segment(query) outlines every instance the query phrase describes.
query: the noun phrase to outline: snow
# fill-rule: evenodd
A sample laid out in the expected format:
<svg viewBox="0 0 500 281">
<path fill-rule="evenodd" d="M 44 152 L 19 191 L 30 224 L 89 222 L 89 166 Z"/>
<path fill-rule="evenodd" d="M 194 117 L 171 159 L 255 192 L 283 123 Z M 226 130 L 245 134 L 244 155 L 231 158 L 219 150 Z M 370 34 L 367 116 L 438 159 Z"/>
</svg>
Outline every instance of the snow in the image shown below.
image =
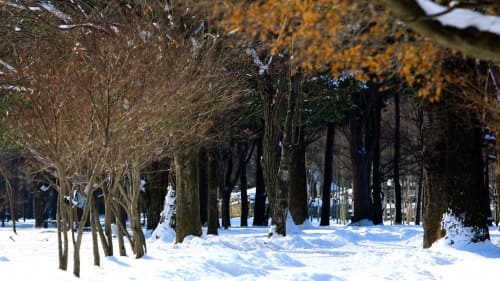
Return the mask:
<svg viewBox="0 0 500 281">
<path fill-rule="evenodd" d="M 174 229 L 175 225 L 176 204 L 176 200 L 175 189 L 172 188 L 172 186 L 169 186 L 165 199 L 163 211 L 161 213 L 161 218 L 159 224 L 153 232 L 150 239 L 152 243 L 153 241 L 160 240 L 169 243 L 175 241 L 176 234 Z"/>
<path fill-rule="evenodd" d="M 267 239 L 267 227 L 235 227 L 219 231 L 220 236 L 206 235 L 200 237 L 187 237 L 182 244 L 149 239 L 147 255 L 142 259 L 135 259 L 128 247 L 128 257 L 101 257 L 101 267 L 92 266 L 92 251 L 90 234 L 85 232 L 82 248 L 81 280 L 281 280 L 471 280 L 479 278 L 494 280 L 498 274 L 497 270 L 500 259 L 500 232 L 490 227 L 492 241 L 466 245 L 460 248 L 452 247 L 444 242 L 439 242 L 430 249 L 422 249 L 422 227 L 413 225 L 383 226 L 354 226 L 335 225 L 328 227 L 318 227 L 316 221 L 297 234 Z M 57 236 L 55 228 L 33 229 L 33 221 L 22 222 L 18 223 L 18 235 L 11 234 L 10 223 L 0 230 L 0 271 L 2 275 L 22 280 L 38 280 L 42 275 L 45 280 L 72 280 L 72 262 L 70 257 L 68 272 L 57 270 Z M 232 225 L 239 225 L 238 220 L 233 220 Z"/>
<path fill-rule="evenodd" d="M 0 60 L 0 65 L 4 67 L 10 71 L 10 72 L 14 73 L 18 73 L 17 69 L 11 65 L 1 59 Z"/>
<path fill-rule="evenodd" d="M 481 13 L 466 9 L 457 8 L 437 17 L 436 18 L 442 25 L 465 29 L 470 27 L 474 27 L 482 31 L 494 33 L 500 36 L 500 17 L 481 14 Z M 416 0 L 418 4 L 428 16 L 436 15 L 448 11 L 450 8 L 437 4 L 429 0 Z"/>
<path fill-rule="evenodd" d="M 247 48 L 245 51 L 246 55 L 251 56 L 253 59 L 254 64 L 259 67 L 259 72 L 258 70 L 259 75 L 262 75 L 269 70 L 269 67 L 272 61 L 273 56 L 270 56 L 268 61 L 266 65 L 262 62 L 257 54 L 256 50 L 252 48 Z M 273 99 L 273 103 L 274 105 L 274 101 Z"/>
<path fill-rule="evenodd" d="M 68 15 L 57 9 L 52 3 L 48 2 L 43 2 L 41 1 L 37 4 L 47 11 L 51 13 L 66 23 L 71 22 L 72 20 L 72 18 Z"/>
</svg>

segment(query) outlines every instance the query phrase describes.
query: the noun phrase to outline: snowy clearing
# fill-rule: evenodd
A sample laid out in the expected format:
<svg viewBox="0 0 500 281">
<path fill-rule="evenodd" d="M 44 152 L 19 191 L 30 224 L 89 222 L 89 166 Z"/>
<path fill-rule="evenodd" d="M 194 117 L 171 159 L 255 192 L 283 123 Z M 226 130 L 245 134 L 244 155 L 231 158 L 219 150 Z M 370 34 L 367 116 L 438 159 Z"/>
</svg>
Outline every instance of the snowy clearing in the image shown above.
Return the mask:
<svg viewBox="0 0 500 281">
<path fill-rule="evenodd" d="M 86 232 L 82 248 L 81 280 L 289 280 L 472 280 L 478 278 L 491 279 L 498 275 L 498 265 L 500 261 L 500 233 L 492 227 L 491 231 L 492 241 L 454 248 L 447 245 L 442 241 L 428 250 L 421 249 L 423 230 L 418 226 L 389 226 L 353 227 L 341 225 L 327 227 L 310 226 L 303 233 L 280 238 L 266 239 L 267 227 L 232 228 L 220 231 L 220 236 L 188 237 L 183 244 L 166 243 L 160 240 L 148 243 L 148 253 L 145 258 L 121 257 L 101 258 L 101 267 L 93 267 L 90 234 Z M 18 235 L 14 235 L 9 227 L 0 228 L 0 271 L 2 275 L 21 280 L 73 280 L 71 254 L 68 273 L 57 269 L 57 238 L 55 229 L 33 229 L 31 221 L 18 226 Z M 233 220 L 232 225 L 239 225 L 237 220 Z"/>
</svg>

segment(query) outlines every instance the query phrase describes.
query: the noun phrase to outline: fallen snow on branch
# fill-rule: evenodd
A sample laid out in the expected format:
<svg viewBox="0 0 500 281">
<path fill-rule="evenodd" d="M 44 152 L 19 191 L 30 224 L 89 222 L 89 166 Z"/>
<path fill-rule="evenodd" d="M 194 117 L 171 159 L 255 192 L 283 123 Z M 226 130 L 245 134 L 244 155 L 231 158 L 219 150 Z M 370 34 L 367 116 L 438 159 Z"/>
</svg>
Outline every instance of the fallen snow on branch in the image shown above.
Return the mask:
<svg viewBox="0 0 500 281">
<path fill-rule="evenodd" d="M 500 35 L 500 17 L 496 16 L 488 16 L 471 10 L 457 8 L 435 18 L 444 25 L 463 29 L 474 27 L 481 31 L 488 32 Z M 415 0 L 428 16 L 436 15 L 449 10 L 449 8 L 435 3 L 429 0 Z"/>
<path fill-rule="evenodd" d="M 272 56 L 269 57 L 269 61 L 265 64 L 261 61 L 256 52 L 255 49 L 249 48 L 248 49 L 247 47 L 246 52 L 247 55 L 252 57 L 255 65 L 259 67 L 259 75 L 263 75 L 266 71 L 268 71 L 270 65 L 272 61 Z"/>
<path fill-rule="evenodd" d="M 17 69 L 11 65 L 0 59 L 0 65 L 1 65 L 6 68 L 11 72 L 14 73 L 18 73 Z"/>
<path fill-rule="evenodd" d="M 61 11 L 56 8 L 52 3 L 48 2 L 40 2 L 37 4 L 50 13 L 51 13 L 66 23 L 71 22 L 72 20 L 72 18 L 68 15 Z"/>
</svg>

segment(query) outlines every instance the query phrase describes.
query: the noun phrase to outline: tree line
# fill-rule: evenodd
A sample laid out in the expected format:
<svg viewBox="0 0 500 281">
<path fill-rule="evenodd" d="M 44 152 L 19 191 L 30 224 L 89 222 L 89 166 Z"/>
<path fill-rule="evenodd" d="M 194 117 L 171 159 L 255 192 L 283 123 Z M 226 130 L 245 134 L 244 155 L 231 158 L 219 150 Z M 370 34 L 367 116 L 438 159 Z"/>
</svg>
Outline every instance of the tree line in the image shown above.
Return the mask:
<svg viewBox="0 0 500 281">
<path fill-rule="evenodd" d="M 207 234 L 217 234 L 220 214 L 224 229 L 230 226 L 230 193 L 238 186 L 242 200 L 242 227 L 248 224 L 248 164 L 253 163 L 256 190 L 253 224 L 265 225 L 270 217 L 269 236 L 286 235 L 287 214 L 299 225 L 308 220 L 308 149 L 324 134 L 321 225 L 330 224 L 331 187 L 338 167 L 334 167 L 336 134 L 345 137 L 344 163 L 352 190 L 352 226 L 368 221 L 381 225 L 384 219 L 384 184 L 390 177 L 394 187 L 395 223 L 403 223 L 401 177 L 406 166 L 418 180 L 416 214 L 423 214 L 424 248 L 446 235 L 441 225 L 442 215 L 448 212 L 473 228 L 472 242 L 489 240 L 487 220 L 491 213 L 487 164 L 491 154 L 484 149 L 485 130 L 497 132 L 498 59 L 485 49 L 478 58 L 494 61 L 479 61 L 436 45 L 414 31 L 433 37 L 425 16 L 408 26 L 394 20 L 384 4 L 367 1 L 298 1 L 236 1 L 232 4 L 216 1 L 66 1 L 44 2 L 23 1 L 1 3 L 0 84 L 2 111 L 2 145 L 6 155 L 21 155 L 30 177 L 54 187 L 60 269 L 67 270 L 70 241 L 73 247 L 73 274 L 80 276 L 80 247 L 85 226 L 91 227 L 94 264 L 100 264 L 99 245 L 107 257 L 114 254 L 111 224 L 117 224 L 119 255 L 126 255 L 124 243 L 128 240 L 136 257 L 141 258 L 147 250 L 141 223 L 141 213 L 147 214 L 152 229 L 158 222 L 166 185 L 176 190 L 176 242 L 181 243 L 187 235 L 202 235 L 202 223 L 207 223 Z M 416 107 L 412 145 L 404 145 L 402 128 L 411 122 L 401 119 L 401 99 L 413 102 Z M 2 166 L 0 172 L 4 179 L 13 222 L 15 218 L 13 194 L 9 171 Z M 72 207 L 78 195 L 85 202 L 77 215 Z M 389 105 L 392 119 L 390 132 L 383 129 Z M 406 17 L 409 13 L 402 4 L 393 9 Z M 497 13 L 496 6 L 486 6 L 484 13 Z M 472 56 L 478 54 L 465 47 L 458 49 Z M 100 208 L 104 213 L 104 224 L 99 220 Z M 145 178 L 148 192 L 142 192 Z"/>
</svg>

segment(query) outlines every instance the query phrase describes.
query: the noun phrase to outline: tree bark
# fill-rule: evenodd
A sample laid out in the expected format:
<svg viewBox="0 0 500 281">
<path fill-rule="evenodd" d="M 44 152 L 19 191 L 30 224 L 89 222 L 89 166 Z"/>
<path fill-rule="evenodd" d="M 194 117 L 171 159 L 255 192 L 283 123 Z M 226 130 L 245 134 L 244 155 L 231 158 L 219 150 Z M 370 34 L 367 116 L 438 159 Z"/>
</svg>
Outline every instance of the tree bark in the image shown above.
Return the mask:
<svg viewBox="0 0 500 281">
<path fill-rule="evenodd" d="M 266 193 L 264 179 L 262 163 L 261 163 L 263 155 L 263 141 L 262 136 L 257 140 L 257 148 L 255 158 L 256 167 L 255 176 L 256 191 L 255 198 L 254 215 L 253 226 L 263 226 L 267 225 L 266 215 L 266 205 L 265 203 L 267 195 Z"/>
<path fill-rule="evenodd" d="M 48 202 L 49 198 L 48 193 L 50 191 L 42 191 L 37 187 L 34 192 L 34 202 L 35 224 L 35 228 L 40 228 L 44 227 L 45 221 L 45 214 L 47 210 Z"/>
<path fill-rule="evenodd" d="M 234 187 L 232 179 L 233 169 L 233 143 L 231 140 L 229 146 L 226 151 L 226 147 L 219 146 L 219 163 L 221 163 L 224 168 L 219 170 L 221 182 L 221 207 L 222 227 L 227 230 L 231 225 L 230 220 L 230 199 L 231 193 Z"/>
<path fill-rule="evenodd" d="M 302 109 L 302 102 L 300 102 L 300 97 L 297 97 L 298 102 L 296 114 L 294 114 L 292 138 L 292 144 L 290 168 L 289 193 L 289 209 L 293 220 L 296 225 L 302 225 L 308 218 L 308 212 L 307 205 L 308 201 L 307 194 L 307 183 L 306 160 L 306 146 L 304 136 L 304 130 Z M 301 86 L 297 84 L 301 81 L 294 81 L 293 89 Z M 293 90 L 301 93 L 301 88 Z"/>
<path fill-rule="evenodd" d="M 327 132 L 324 159 L 323 185 L 322 190 L 322 202 L 321 217 L 320 226 L 328 226 L 330 218 L 330 206 L 331 190 L 331 186 L 333 179 L 333 149 L 335 137 L 335 124 L 330 122 L 327 126 Z"/>
<path fill-rule="evenodd" d="M 383 102 L 383 98 L 382 93 L 378 93 L 376 97 L 376 102 L 373 116 L 372 120 L 373 126 L 373 136 L 374 146 L 372 168 L 372 189 L 371 193 L 373 204 L 373 223 L 376 225 L 383 224 L 383 213 L 384 209 L 383 204 L 383 196 L 381 184 L 382 184 L 381 173 L 380 168 L 381 150 L 380 146 L 381 128 L 380 129 L 381 121 L 381 114 Z"/>
<path fill-rule="evenodd" d="M 484 167 L 482 156 L 482 131 L 477 120 L 469 120 L 470 124 L 463 120 L 464 113 L 454 110 L 449 115 L 447 120 L 448 124 L 447 135 L 448 159 L 447 172 L 450 177 L 447 182 L 447 192 L 449 195 L 448 208 L 454 216 L 463 219 L 463 223 L 465 227 L 472 227 L 472 233 L 471 242 L 478 242 L 490 239 L 487 222 L 487 212 L 485 211 L 489 206 L 489 202 L 484 200 L 487 189 L 484 183 L 483 171 Z M 449 103 L 462 105 L 463 101 L 453 96 L 447 100 Z"/>
<path fill-rule="evenodd" d="M 424 198 L 425 196 L 423 217 L 424 239 L 423 244 L 424 248 L 428 248 L 436 241 L 446 235 L 441 228 L 442 215 L 447 211 L 447 204 L 448 200 L 446 190 L 446 184 L 447 178 L 446 169 L 447 159 L 446 134 L 445 130 L 446 126 L 446 113 L 444 103 L 439 103 L 424 106 L 424 116 L 422 130 L 422 134 L 425 136 L 423 140 L 423 156 L 424 178 Z"/>
<path fill-rule="evenodd" d="M 90 204 L 90 213 L 91 217 L 90 221 L 91 225 L 92 247 L 93 251 L 94 263 L 95 266 L 100 266 L 100 257 L 98 243 L 98 228 L 99 230 L 98 224 L 100 227 L 99 215 L 99 211 L 97 207 L 97 200 L 95 192 L 91 197 L 89 195 L 88 203 L 86 204 Z"/>
<path fill-rule="evenodd" d="M 263 166 L 265 186 L 269 201 L 271 216 L 273 220 L 272 224 L 276 226 L 276 223 L 285 223 L 284 220 L 277 222 L 275 217 L 277 208 L 281 208 L 278 204 L 279 199 L 285 199 L 283 198 L 277 198 L 278 196 L 282 197 L 278 189 L 278 173 L 279 169 L 281 148 L 279 144 L 280 143 L 281 127 L 280 120 L 281 114 L 280 105 L 281 101 L 279 96 L 276 96 L 274 87 L 272 82 L 271 75 L 267 73 L 261 76 L 260 85 L 259 85 L 264 107 L 264 117 L 265 127 L 263 141 Z M 284 231 L 283 225 L 281 225 L 280 231 Z"/>
<path fill-rule="evenodd" d="M 373 217 L 371 197 L 371 188 L 370 183 L 372 162 L 374 149 L 376 142 L 373 136 L 372 124 L 369 121 L 370 117 L 370 113 L 373 109 L 373 101 L 379 93 L 375 87 L 371 86 L 368 90 L 359 92 L 353 94 L 353 101 L 356 106 L 354 110 L 354 115 L 350 123 L 350 142 L 349 142 L 352 167 L 353 185 L 353 213 L 352 223 L 356 223 L 362 220 L 367 219 L 371 221 Z"/>
<path fill-rule="evenodd" d="M 270 200 L 272 220 L 272 225 L 269 233 L 269 237 L 275 234 L 286 236 L 286 226 L 288 211 L 288 197 L 290 182 L 290 170 L 293 127 L 293 122 L 300 93 L 300 86 L 294 84 L 298 84 L 301 85 L 302 82 L 299 74 L 292 78 L 291 79 L 287 63 L 285 70 L 282 70 L 278 82 L 281 95 L 289 94 L 287 108 L 283 129 L 282 144 L 277 146 L 280 148 L 280 155 L 276 185 L 272 193 L 268 192 L 270 195 Z M 290 79 L 294 86 L 290 87 Z"/>
<path fill-rule="evenodd" d="M 91 189 L 82 213 L 82 216 L 79 222 L 78 226 L 78 230 L 76 240 L 73 246 L 74 249 L 73 254 L 73 273 L 76 277 L 80 277 L 80 254 L 81 244 L 83 236 L 83 229 L 89 216 L 92 203 L 88 202 L 89 198 L 93 196 L 93 190 Z M 90 201 L 92 201 L 91 198 Z"/>
<path fill-rule="evenodd" d="M 394 135 L 394 152 L 393 165 L 394 179 L 395 201 L 395 209 L 396 213 L 395 220 L 395 224 L 402 224 L 402 205 L 400 175 L 399 167 L 400 159 L 400 146 L 401 148 L 400 139 L 400 96 L 399 92 L 394 92 L 394 120 L 395 124 Z"/>
<path fill-rule="evenodd" d="M 217 180 L 217 152 L 215 147 L 208 148 L 207 156 L 208 160 L 207 167 L 207 226 L 207 234 L 218 235 L 218 212 L 217 189 L 218 185 Z"/>
<path fill-rule="evenodd" d="M 421 216 L 423 201 L 423 192 L 424 172 L 423 161 L 421 152 L 418 158 L 419 164 L 419 174 L 417 194 L 417 201 L 415 221 L 415 225 L 420 225 Z M 423 151 L 423 133 L 422 129 L 424 117 L 422 107 L 417 108 L 417 123 L 419 138 L 419 146 L 421 151 Z"/>
<path fill-rule="evenodd" d="M 199 155 L 199 182 L 200 214 L 200 218 L 202 226 L 207 224 L 207 166 L 207 151 L 205 147 L 201 147 Z"/>
<path fill-rule="evenodd" d="M 65 181 L 65 175 L 61 168 L 57 169 L 59 177 L 58 182 L 58 191 L 57 204 L 56 221 L 58 237 L 58 249 L 59 269 L 66 271 L 68 266 L 69 246 L 68 232 L 69 228 L 68 212 L 67 207 L 64 201 L 65 196 L 69 195 L 67 184 Z"/>
<path fill-rule="evenodd" d="M 238 157 L 238 164 L 240 172 L 240 182 L 241 204 L 241 213 L 240 226 L 248 226 L 248 205 L 247 182 L 247 169 L 246 154 L 248 151 L 248 143 L 244 142 L 244 143 L 238 143 L 239 148 L 238 150 L 240 155 Z"/>
<path fill-rule="evenodd" d="M 177 197 L 176 204 L 176 243 L 182 243 L 185 237 L 189 235 L 201 236 L 202 234 L 199 205 L 198 159 L 199 157 L 198 153 L 199 149 L 196 147 L 190 147 L 183 151 L 179 151 L 175 153 L 176 185 L 176 193 Z"/>
<path fill-rule="evenodd" d="M 426 106 L 424 120 L 423 132 L 424 136 L 424 196 L 425 200 L 424 215 L 424 247 L 428 248 L 437 240 L 447 234 L 441 227 L 441 221 L 444 213 L 448 213 L 462 220 L 464 227 L 471 227 L 471 242 L 483 241 L 489 239 L 489 235 L 485 210 L 484 194 L 485 188 L 483 174 L 483 163 L 481 153 L 481 143 L 482 139 L 481 130 L 474 120 L 469 120 L 469 124 L 462 119 L 465 114 L 458 109 L 463 101 L 456 97 L 447 97 L 445 107 L 444 102 Z"/>
<path fill-rule="evenodd" d="M 140 215 L 138 205 L 141 184 L 140 169 L 137 163 L 135 161 L 131 163 L 130 171 L 131 185 L 131 194 L 129 194 L 129 199 L 128 208 L 127 212 L 129 217 L 130 227 L 133 237 L 133 248 L 136 258 L 142 258 L 146 252 L 146 243 L 140 219 Z"/>
<path fill-rule="evenodd" d="M 124 238 L 127 234 L 127 230 L 125 229 L 126 221 L 126 213 L 125 209 L 118 204 L 116 202 L 116 209 L 115 222 L 117 226 L 117 230 L 119 255 L 122 256 L 126 256 L 126 250 L 125 245 Z"/>
<path fill-rule="evenodd" d="M 160 214 L 163 208 L 164 200 L 167 193 L 168 179 L 169 174 L 168 173 L 169 164 L 167 159 L 163 159 L 158 161 L 154 161 L 147 169 L 144 173 L 147 187 L 143 194 L 145 201 L 145 206 L 147 222 L 146 229 L 153 230 L 158 226 L 160 219 Z"/>
</svg>

